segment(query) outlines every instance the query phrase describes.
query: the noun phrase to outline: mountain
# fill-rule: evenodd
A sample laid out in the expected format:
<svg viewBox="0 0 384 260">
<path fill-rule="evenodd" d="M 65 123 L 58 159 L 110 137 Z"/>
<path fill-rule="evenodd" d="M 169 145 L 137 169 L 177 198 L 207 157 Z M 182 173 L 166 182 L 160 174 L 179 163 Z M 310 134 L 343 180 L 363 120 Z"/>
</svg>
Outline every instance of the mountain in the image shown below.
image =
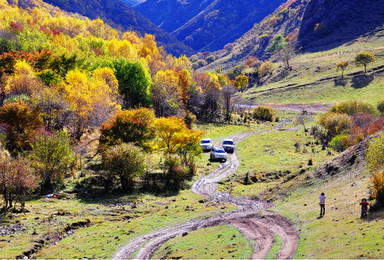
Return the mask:
<svg viewBox="0 0 384 260">
<path fill-rule="evenodd" d="M 384 24 L 384 4 L 383 0 L 341 0 L 337 1 L 333 0 L 318 0 L 309 2 L 304 15 L 298 38 L 302 49 L 308 51 L 317 51 L 336 47 L 344 43 L 357 38 L 367 33 L 371 33 Z"/>
<path fill-rule="evenodd" d="M 135 6 L 135 10 L 136 10 L 148 18 L 154 23 L 168 32 L 172 32 L 176 30 L 186 23 L 201 12 L 216 0 L 191 0 L 187 1 L 173 0 L 148 0 L 143 3 Z"/>
<path fill-rule="evenodd" d="M 268 15 L 280 5 L 286 1 L 284 0 L 198 0 L 185 1 L 177 0 L 147 0 L 146 2 L 136 7 L 136 9 L 155 23 L 169 32 L 182 42 L 196 50 L 201 51 L 214 51 L 224 47 L 227 43 L 235 40 L 252 28 L 254 24 L 259 22 Z"/>
<path fill-rule="evenodd" d="M 148 19 L 134 10 L 131 6 L 125 4 L 119 0 L 110 0 L 106 1 L 98 0 L 47 0 L 44 2 L 57 6 L 63 10 L 71 12 L 78 13 L 91 19 L 99 18 L 116 28 L 122 28 L 125 30 L 131 30 L 139 32 L 143 35 L 147 33 L 155 35 L 156 41 L 170 53 L 176 55 L 185 54 L 190 55 L 193 51 L 191 48 L 186 46 L 178 41 L 177 39 L 155 25 Z"/>
<path fill-rule="evenodd" d="M 301 24 L 307 5 L 310 0 L 290 0 L 280 6 L 260 22 L 254 25 L 253 28 L 248 31 L 232 43 L 226 45 L 224 49 L 215 52 L 216 61 L 203 68 L 206 70 L 211 70 L 219 67 L 225 70 L 232 67 L 241 61 L 244 61 L 250 57 L 255 56 L 261 59 L 267 59 L 270 55 L 268 48 L 276 35 L 281 34 L 285 37 L 292 38 L 296 37 L 299 31 Z"/>
</svg>

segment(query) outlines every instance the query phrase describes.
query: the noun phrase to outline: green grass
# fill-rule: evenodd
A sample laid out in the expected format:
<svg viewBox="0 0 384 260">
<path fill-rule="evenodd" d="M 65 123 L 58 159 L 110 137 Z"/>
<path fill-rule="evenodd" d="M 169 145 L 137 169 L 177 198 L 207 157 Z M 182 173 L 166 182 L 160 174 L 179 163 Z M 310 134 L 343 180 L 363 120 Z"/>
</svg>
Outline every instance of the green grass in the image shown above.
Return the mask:
<svg viewBox="0 0 384 260">
<path fill-rule="evenodd" d="M 235 174 L 225 181 L 225 185 L 220 187 L 222 189 L 231 189 L 231 193 L 236 196 L 257 196 L 265 190 L 275 186 L 282 182 L 282 179 L 275 180 L 271 179 L 270 181 L 247 185 L 242 184 L 244 178 L 247 172 L 252 176 L 267 173 L 273 173 L 290 171 L 292 174 L 296 174 L 303 169 L 307 171 L 319 165 L 332 157 L 328 155 L 328 150 L 322 150 L 320 145 L 315 144 L 312 136 L 305 134 L 303 130 L 297 130 L 299 131 L 285 132 L 280 131 L 271 133 L 251 135 L 239 144 L 237 150 L 241 163 L 239 170 Z M 297 152 L 295 147 L 295 143 L 299 143 L 300 147 Z M 308 166 L 308 162 L 311 158 L 314 166 Z M 237 179 L 236 183 L 233 179 Z"/>
<path fill-rule="evenodd" d="M 384 239 L 383 237 L 384 223 L 383 212 L 370 213 L 367 219 L 360 219 L 360 208 L 359 203 L 362 197 L 369 197 L 368 188 L 369 178 L 363 173 L 363 169 L 357 169 L 332 178 L 328 181 L 324 181 L 318 180 L 314 186 L 305 186 L 292 192 L 292 194 L 281 201 L 276 202 L 276 206 L 272 210 L 286 217 L 296 224 L 298 230 L 300 235 L 299 245 L 296 253 L 296 258 L 383 258 Z M 318 218 L 319 214 L 318 195 L 324 191 L 327 197 L 326 202 L 326 215 L 322 218 Z"/>
<path fill-rule="evenodd" d="M 168 197 L 156 197 L 149 195 L 139 195 L 135 197 L 138 201 L 137 208 L 131 208 L 129 203 L 133 200 L 132 196 L 83 201 L 72 199 L 44 199 L 28 202 L 26 206 L 29 212 L 24 214 L 12 215 L 8 218 L 2 220 L 1 225 L 14 224 L 18 220 L 26 227 L 26 231 L 2 237 L 0 244 L 2 249 L 0 253 L 0 258 L 13 258 L 33 247 L 34 242 L 61 231 L 70 223 L 91 219 L 92 226 L 75 230 L 73 235 L 68 236 L 61 240 L 58 244 L 45 248 L 33 257 L 42 258 L 111 258 L 118 250 L 122 246 L 135 237 L 169 226 L 182 223 L 188 220 L 214 215 L 221 211 L 229 211 L 236 208 L 232 205 L 213 202 L 207 203 L 199 203 L 202 197 L 189 191 L 181 191 L 178 196 Z M 62 216 L 56 215 L 59 209 L 66 211 L 68 215 Z M 129 220 L 122 220 L 127 216 L 133 217 Z M 186 206 L 189 206 L 191 210 L 186 210 Z M 32 234 L 35 229 L 37 235 Z"/>
<path fill-rule="evenodd" d="M 276 259 L 276 257 L 278 253 L 282 248 L 283 244 L 283 238 L 277 235 L 275 235 L 274 238 L 274 242 L 273 246 L 265 257 L 265 259 Z"/>
<path fill-rule="evenodd" d="M 179 236 L 161 246 L 156 252 L 153 258 L 158 259 L 162 258 L 171 259 L 179 258 L 186 259 L 218 259 L 222 258 L 227 259 L 249 259 L 253 251 L 253 245 L 246 239 L 245 239 L 237 229 L 228 225 L 220 225 L 212 227 L 194 231 L 185 236 Z"/>
</svg>

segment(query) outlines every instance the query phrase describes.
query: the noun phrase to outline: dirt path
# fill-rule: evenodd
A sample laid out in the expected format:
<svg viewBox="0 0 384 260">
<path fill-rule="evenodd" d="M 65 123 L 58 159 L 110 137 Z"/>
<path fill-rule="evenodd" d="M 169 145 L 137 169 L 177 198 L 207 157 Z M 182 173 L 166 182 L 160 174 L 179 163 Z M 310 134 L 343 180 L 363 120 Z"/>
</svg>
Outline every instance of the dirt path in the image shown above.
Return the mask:
<svg viewBox="0 0 384 260">
<path fill-rule="evenodd" d="M 287 259 L 292 258 L 296 249 L 298 242 L 298 235 L 292 224 L 284 218 L 278 215 L 268 211 L 262 213 L 258 213 L 260 210 L 269 208 L 272 205 L 264 201 L 252 199 L 245 197 L 234 197 L 227 193 L 218 192 L 217 188 L 218 182 L 222 179 L 230 175 L 237 170 L 240 164 L 236 153 L 231 155 L 231 164 L 221 164 L 218 169 L 198 180 L 194 183 L 191 189 L 194 192 L 203 196 L 208 200 L 213 201 L 219 201 L 233 204 L 239 206 L 237 210 L 205 219 L 199 219 L 190 221 L 184 224 L 168 228 L 137 238 L 124 247 L 121 251 L 116 254 L 115 259 L 127 259 L 132 258 L 134 253 L 138 250 L 137 254 L 134 258 L 139 259 L 148 259 L 152 257 L 154 253 L 161 245 L 179 235 L 182 235 L 192 231 L 222 224 L 234 225 L 244 236 L 251 240 L 255 241 L 255 245 L 254 252 L 251 258 L 256 259 L 264 258 L 273 245 L 275 234 L 283 238 L 283 244 L 277 256 L 280 259 Z M 239 142 L 252 133 L 245 133 L 232 136 L 234 142 Z"/>
</svg>

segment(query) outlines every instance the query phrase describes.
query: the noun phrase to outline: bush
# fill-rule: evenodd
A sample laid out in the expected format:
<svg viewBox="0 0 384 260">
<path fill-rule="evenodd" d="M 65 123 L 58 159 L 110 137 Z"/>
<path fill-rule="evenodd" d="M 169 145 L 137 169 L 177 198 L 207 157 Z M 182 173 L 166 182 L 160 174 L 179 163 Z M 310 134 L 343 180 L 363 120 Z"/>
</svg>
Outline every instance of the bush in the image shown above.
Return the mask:
<svg viewBox="0 0 384 260">
<path fill-rule="evenodd" d="M 273 122 L 277 121 L 276 111 L 272 107 L 264 106 L 259 106 L 253 110 L 253 117 L 256 119 L 269 121 Z"/>
<path fill-rule="evenodd" d="M 167 185 L 172 188 L 176 190 L 181 188 L 182 185 L 187 173 L 187 170 L 183 167 L 181 162 L 179 158 L 175 156 L 168 156 L 165 161 L 164 165 L 167 172 Z"/>
<path fill-rule="evenodd" d="M 211 55 L 209 56 L 205 59 L 208 64 L 209 64 L 215 61 L 216 59 L 214 55 Z"/>
<path fill-rule="evenodd" d="M 382 171 L 377 173 L 376 173 L 371 176 L 371 180 L 372 190 L 371 196 L 376 199 L 377 205 L 381 207 L 384 205 L 384 172 Z"/>
<path fill-rule="evenodd" d="M 273 63 L 269 61 L 265 61 L 260 67 L 259 71 L 262 78 L 263 77 L 269 75 L 271 75 L 273 73 L 274 69 L 274 65 Z"/>
<path fill-rule="evenodd" d="M 107 179 L 113 179 L 114 176 L 118 176 L 120 180 L 121 185 L 124 191 L 131 191 L 133 187 L 133 181 L 134 177 L 144 175 L 146 167 L 145 157 L 141 149 L 131 143 L 125 143 L 112 147 L 105 152 L 103 156 L 103 161 L 104 169 L 108 171 L 107 174 Z M 108 180 L 107 183 L 111 183 Z M 106 187 L 107 190 L 110 187 Z"/>
<path fill-rule="evenodd" d="M 352 120 L 350 116 L 345 114 L 336 113 L 332 112 L 329 112 L 321 116 L 320 120 L 320 124 L 326 129 L 331 137 L 334 137 L 340 134 L 344 134 L 348 133 L 352 126 Z"/>
<path fill-rule="evenodd" d="M 373 105 L 366 103 L 353 100 L 348 100 L 350 101 L 345 101 L 338 104 L 332 107 L 330 111 L 336 113 L 347 114 L 351 116 L 359 112 L 366 113 L 373 115 L 374 115 L 378 114 L 376 109 Z"/>
<path fill-rule="evenodd" d="M 380 114 L 384 115 L 384 100 L 380 102 L 379 102 L 377 106 L 377 110 L 381 113 Z"/>
<path fill-rule="evenodd" d="M 337 135 L 330 141 L 329 146 L 334 150 L 338 152 L 340 152 L 344 151 L 347 147 L 348 135 Z"/>
</svg>

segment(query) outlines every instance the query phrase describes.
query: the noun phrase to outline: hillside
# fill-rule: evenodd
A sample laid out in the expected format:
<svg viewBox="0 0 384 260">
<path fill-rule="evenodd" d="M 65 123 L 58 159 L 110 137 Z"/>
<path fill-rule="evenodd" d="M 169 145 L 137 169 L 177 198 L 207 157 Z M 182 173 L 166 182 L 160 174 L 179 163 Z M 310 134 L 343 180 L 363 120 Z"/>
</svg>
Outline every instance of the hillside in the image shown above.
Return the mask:
<svg viewBox="0 0 384 260">
<path fill-rule="evenodd" d="M 300 29 L 303 16 L 307 5 L 310 0 L 290 0 L 277 8 L 267 17 L 260 22 L 255 24 L 253 28 L 248 31 L 234 42 L 228 45 L 223 49 L 215 52 L 216 61 L 203 68 L 206 70 L 213 70 L 219 67 L 225 70 L 229 69 L 239 63 L 243 62 L 248 58 L 254 56 L 260 59 L 268 59 L 270 55 L 268 48 L 276 35 L 281 34 L 284 36 L 288 36 L 295 37 Z"/>
<path fill-rule="evenodd" d="M 252 28 L 254 24 L 259 22 L 281 4 L 285 1 L 284 0 L 264 1 L 247 0 L 243 1 L 237 0 L 217 0 L 213 1 L 192 1 L 185 5 L 183 1 L 150 1 L 138 6 L 137 10 L 141 12 L 158 25 L 172 33 L 172 35 L 184 43 L 199 51 L 214 51 L 224 47 L 228 43 L 233 41 Z"/>
<path fill-rule="evenodd" d="M 189 1 L 169 0 L 148 0 L 143 3 L 135 6 L 135 10 L 136 10 L 148 18 L 154 23 L 168 32 L 172 32 L 180 27 L 186 23 L 191 19 L 197 15 L 214 2 L 214 0 L 193 0 Z"/>
<path fill-rule="evenodd" d="M 326 0 L 320 1 L 311 1 L 307 6 L 299 33 L 298 39 L 303 51 L 320 51 L 334 48 L 343 44 L 354 40 L 362 36 L 376 34 L 375 30 L 381 30 L 384 23 L 384 14 L 383 1 L 379 0 L 369 0 L 365 1 L 353 0 L 338 1 Z"/>
<path fill-rule="evenodd" d="M 115 28 L 121 28 L 125 30 L 131 30 L 139 32 L 143 35 L 147 33 L 155 35 L 156 39 L 160 45 L 165 47 L 168 52 L 177 55 L 184 54 L 188 55 L 192 53 L 192 49 L 179 42 L 175 37 L 169 35 L 168 33 L 154 25 L 151 21 L 135 11 L 131 6 L 125 4 L 119 0 L 97 1 L 99 0 L 83 0 L 79 1 L 75 0 L 46 0 L 47 3 L 60 7 L 61 9 L 69 12 L 78 13 L 91 19 L 99 18 L 106 22 Z"/>
</svg>

